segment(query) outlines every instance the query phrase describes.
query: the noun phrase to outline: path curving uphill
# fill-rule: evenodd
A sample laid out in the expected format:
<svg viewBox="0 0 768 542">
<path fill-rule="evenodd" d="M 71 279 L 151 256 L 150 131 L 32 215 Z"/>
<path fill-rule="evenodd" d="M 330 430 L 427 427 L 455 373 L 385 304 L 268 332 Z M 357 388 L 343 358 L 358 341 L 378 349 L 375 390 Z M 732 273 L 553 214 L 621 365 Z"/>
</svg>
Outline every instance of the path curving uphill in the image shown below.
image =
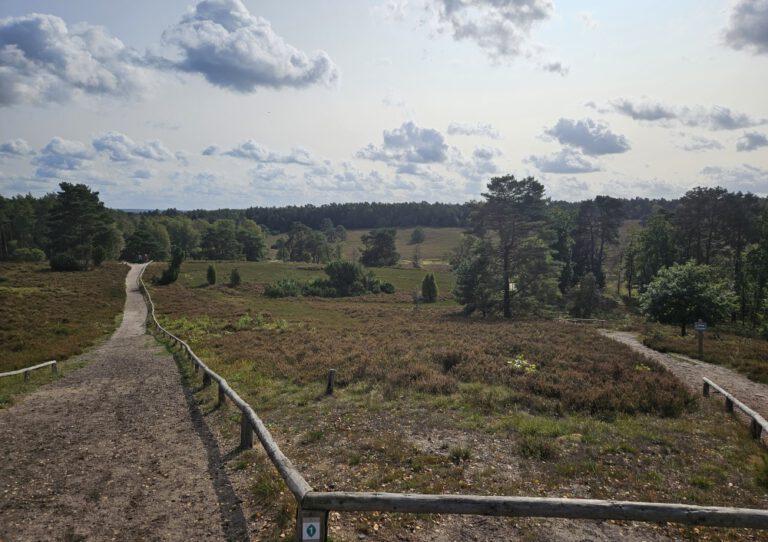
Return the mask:
<svg viewBox="0 0 768 542">
<path fill-rule="evenodd" d="M 0 541 L 78 540 L 247 540 L 245 520 L 225 473 L 218 450 L 189 393 L 184 390 L 175 361 L 145 331 L 146 305 L 135 284 L 143 266 L 132 265 L 126 279 L 127 298 L 121 325 L 108 341 L 82 356 L 90 364 L 33 393 L 15 405 L 0 412 Z"/>
<path fill-rule="evenodd" d="M 660 363 L 672 372 L 694 392 L 701 393 L 703 377 L 707 377 L 725 389 L 764 417 L 768 417 L 768 385 L 752 381 L 745 376 L 730 368 L 693 359 L 679 354 L 671 355 L 659 352 L 646 346 L 640 341 L 635 333 L 618 331 L 600 330 L 603 335 L 626 345 L 641 354 Z"/>
</svg>

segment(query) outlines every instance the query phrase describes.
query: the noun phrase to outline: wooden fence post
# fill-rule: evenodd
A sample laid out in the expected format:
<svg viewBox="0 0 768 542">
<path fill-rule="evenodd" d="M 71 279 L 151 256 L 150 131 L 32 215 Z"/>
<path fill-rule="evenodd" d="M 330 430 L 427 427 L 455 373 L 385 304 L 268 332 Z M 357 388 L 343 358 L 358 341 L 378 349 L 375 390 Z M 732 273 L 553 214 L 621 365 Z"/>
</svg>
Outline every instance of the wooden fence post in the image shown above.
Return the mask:
<svg viewBox="0 0 768 542">
<path fill-rule="evenodd" d="M 710 393 L 710 387 L 709 383 L 705 381 L 703 384 L 703 396 L 708 397 Z"/>
<path fill-rule="evenodd" d="M 734 404 L 732 400 L 726 396 L 725 401 L 725 407 L 728 412 L 733 412 L 734 410 Z"/>
<path fill-rule="evenodd" d="M 253 428 L 248 418 L 245 413 L 241 413 L 241 429 L 240 444 L 240 448 L 245 450 L 253 448 Z"/>
<path fill-rule="evenodd" d="M 753 418 L 750 425 L 750 430 L 751 434 L 754 439 L 759 440 L 761 437 L 762 430 L 762 426 Z"/>
<path fill-rule="evenodd" d="M 328 375 L 326 391 L 326 395 L 332 395 L 334 391 L 334 387 L 336 371 L 335 369 L 330 369 Z"/>
<path fill-rule="evenodd" d="M 28 382 L 30 378 L 30 371 L 24 371 L 23 375 L 25 383 L 26 382 Z"/>
<path fill-rule="evenodd" d="M 299 507 L 297 511 L 296 528 L 296 538 L 297 542 L 327 542 L 328 511 L 320 511 L 304 510 Z"/>
<path fill-rule="evenodd" d="M 223 385 L 220 382 L 218 385 L 218 406 L 222 406 L 225 402 L 226 397 Z"/>
<path fill-rule="evenodd" d="M 203 387 L 208 387 L 211 383 L 211 376 L 206 370 L 203 375 L 203 384 L 202 382 Z"/>
<path fill-rule="evenodd" d="M 58 368 L 58 364 L 54 359 L 54 363 L 51 366 L 53 375 L 58 376 L 59 373 Z"/>
</svg>

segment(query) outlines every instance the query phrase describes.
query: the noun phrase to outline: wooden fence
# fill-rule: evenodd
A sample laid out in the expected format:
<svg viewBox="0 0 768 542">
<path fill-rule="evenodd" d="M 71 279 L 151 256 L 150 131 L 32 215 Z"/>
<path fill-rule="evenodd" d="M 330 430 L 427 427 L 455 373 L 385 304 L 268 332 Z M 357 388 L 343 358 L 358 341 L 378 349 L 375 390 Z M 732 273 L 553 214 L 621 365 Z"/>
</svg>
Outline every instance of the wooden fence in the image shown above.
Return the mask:
<svg viewBox="0 0 768 542">
<path fill-rule="evenodd" d="M 750 430 L 751 434 L 754 439 L 760 440 L 764 431 L 768 434 L 768 423 L 761 415 L 754 411 L 736 398 L 731 394 L 708 378 L 703 377 L 703 396 L 709 396 L 711 389 L 725 397 L 725 407 L 727 411 L 734 412 L 734 406 L 742 411 L 750 420 Z"/>
<path fill-rule="evenodd" d="M 252 408 L 227 384 L 226 380 L 209 368 L 192 350 L 188 344 L 168 331 L 157 321 L 154 304 L 142 279 L 143 269 L 138 280 L 140 289 L 148 304 L 148 323 L 172 343 L 181 347 L 183 353 L 193 364 L 196 372 L 202 370 L 204 387 L 215 381 L 218 386 L 218 398 L 220 403 L 228 397 L 241 412 L 240 446 L 244 448 L 252 447 L 254 431 L 270 459 L 295 498 L 297 504 L 296 541 L 327 541 L 329 511 L 368 511 L 429 514 L 463 514 L 516 517 L 534 517 L 652 522 L 665 522 L 718 527 L 768 529 L 768 510 L 674 504 L 585 499 L 467 495 L 436 495 L 363 492 L 316 492 L 279 448 L 267 428 Z"/>
<path fill-rule="evenodd" d="M 31 371 L 50 366 L 54 375 L 58 374 L 58 365 L 56 360 L 49 361 L 32 366 L 8 372 L 0 373 L 0 378 L 5 377 L 21 374 L 25 375 L 24 376 L 24 380 L 27 381 L 29 380 Z"/>
</svg>

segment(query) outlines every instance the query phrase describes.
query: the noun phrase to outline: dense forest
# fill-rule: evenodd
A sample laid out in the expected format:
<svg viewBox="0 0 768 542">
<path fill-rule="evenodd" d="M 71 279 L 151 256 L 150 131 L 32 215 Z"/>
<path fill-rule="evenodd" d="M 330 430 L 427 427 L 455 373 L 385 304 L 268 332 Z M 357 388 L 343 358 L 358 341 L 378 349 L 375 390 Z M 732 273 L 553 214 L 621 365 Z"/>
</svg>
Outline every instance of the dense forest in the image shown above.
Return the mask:
<svg viewBox="0 0 768 542">
<path fill-rule="evenodd" d="M 574 203 L 551 201 L 544 197 L 544 187 L 533 178 L 518 180 L 511 176 L 492 178 L 481 201 L 462 204 L 420 203 L 360 203 L 235 210 L 127 212 L 107 209 L 88 186 L 61 183 L 59 192 L 39 198 L 30 196 L 0 197 L 0 260 L 25 261 L 49 261 L 55 270 L 86 269 L 109 259 L 140 261 L 187 257 L 211 260 L 262 260 L 267 253 L 266 233 L 282 234 L 272 246 L 281 260 L 326 263 L 342 259 L 341 245 L 349 229 L 371 229 L 362 239 L 365 247 L 358 260 L 365 266 L 393 266 L 400 260 L 395 248 L 396 226 L 463 227 L 466 232 L 450 263 L 457 277 L 456 297 L 468 313 L 497 313 L 509 316 L 566 309 L 577 318 L 609 313 L 617 302 L 640 307 L 655 319 L 680 324 L 683 332 L 693 318 L 704 317 L 713 322 L 727 320 L 755 327 L 765 325 L 768 284 L 768 207 L 766 200 L 749 193 L 734 193 L 719 187 L 696 187 L 677 200 L 622 199 L 605 196 Z"/>
</svg>

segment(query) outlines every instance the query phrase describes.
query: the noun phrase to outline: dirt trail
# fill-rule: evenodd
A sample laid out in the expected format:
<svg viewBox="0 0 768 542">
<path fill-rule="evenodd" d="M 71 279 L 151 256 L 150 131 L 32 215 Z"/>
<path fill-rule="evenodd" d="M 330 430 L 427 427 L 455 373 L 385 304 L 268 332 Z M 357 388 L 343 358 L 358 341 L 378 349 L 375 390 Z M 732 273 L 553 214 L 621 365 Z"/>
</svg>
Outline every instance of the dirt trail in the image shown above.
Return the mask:
<svg viewBox="0 0 768 542">
<path fill-rule="evenodd" d="M 81 357 L 91 362 L 85 367 L 33 393 L 18 404 L 0 412 L 0 541 L 79 540 L 247 540 L 245 521 L 237 499 L 222 467 L 216 442 L 206 428 L 191 396 L 182 386 L 175 361 L 144 333 L 146 306 L 135 284 L 141 266 L 133 265 L 126 279 L 127 296 L 122 325 L 107 342 Z"/>
<path fill-rule="evenodd" d="M 638 339 L 635 333 L 627 332 L 600 330 L 603 335 L 627 345 L 636 351 L 664 365 L 695 392 L 700 394 L 703 382 L 701 378 L 706 377 L 718 384 L 764 417 L 768 418 L 768 385 L 754 382 L 750 380 L 745 376 L 729 368 L 700 361 L 678 354 L 670 355 L 656 351 L 642 344 Z"/>
</svg>

